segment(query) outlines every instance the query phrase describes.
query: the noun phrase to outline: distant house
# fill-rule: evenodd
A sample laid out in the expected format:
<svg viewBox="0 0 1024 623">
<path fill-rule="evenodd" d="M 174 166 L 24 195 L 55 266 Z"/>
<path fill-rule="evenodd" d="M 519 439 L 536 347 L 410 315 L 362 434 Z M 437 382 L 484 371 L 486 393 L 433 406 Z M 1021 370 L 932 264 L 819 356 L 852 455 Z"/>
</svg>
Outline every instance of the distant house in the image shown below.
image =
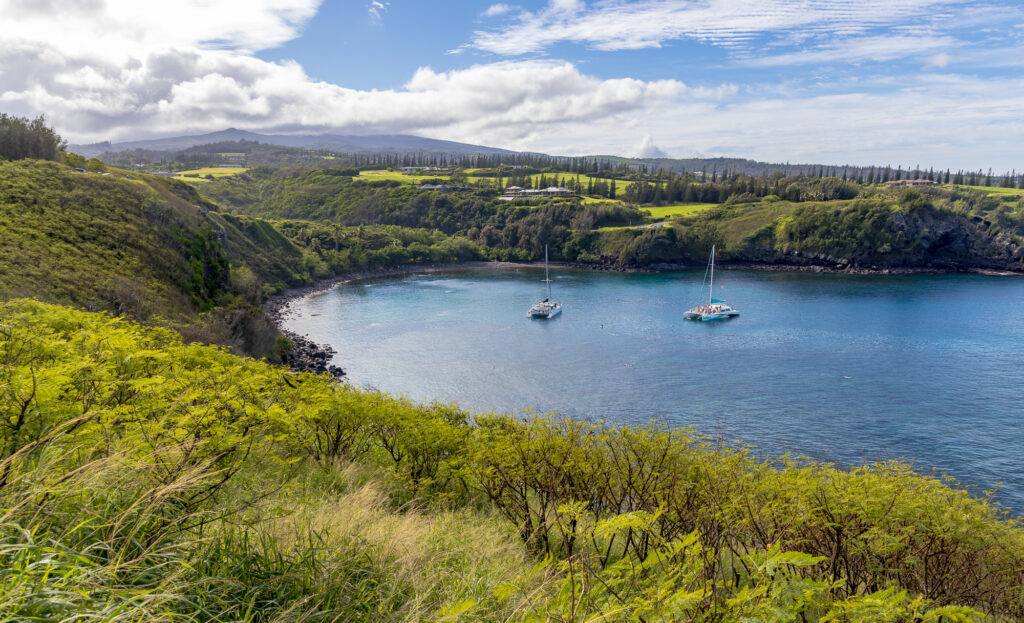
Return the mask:
<svg viewBox="0 0 1024 623">
<path fill-rule="evenodd" d="M 444 184 L 423 184 L 418 189 L 446 193 L 461 191 L 471 191 L 476 189 L 471 187 L 459 186 Z"/>
<path fill-rule="evenodd" d="M 881 185 L 888 187 L 912 187 L 934 185 L 937 183 L 927 179 L 914 179 L 912 180 L 908 179 L 906 180 L 894 180 L 885 182 Z"/>
<path fill-rule="evenodd" d="M 536 198 L 566 196 L 574 195 L 572 191 L 563 187 L 550 187 L 543 189 L 527 189 L 517 186 L 512 186 L 505 189 L 502 199 L 508 200 L 514 198 Z"/>
</svg>

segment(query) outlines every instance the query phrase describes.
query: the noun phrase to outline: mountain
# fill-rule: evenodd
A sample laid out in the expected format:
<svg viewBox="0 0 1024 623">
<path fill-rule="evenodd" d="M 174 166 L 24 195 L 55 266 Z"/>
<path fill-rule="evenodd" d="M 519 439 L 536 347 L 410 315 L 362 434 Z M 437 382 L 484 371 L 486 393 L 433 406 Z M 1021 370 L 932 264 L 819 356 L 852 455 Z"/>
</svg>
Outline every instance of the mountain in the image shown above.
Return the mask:
<svg viewBox="0 0 1024 623">
<path fill-rule="evenodd" d="M 288 147 L 334 150 L 341 152 L 431 152 L 457 154 L 513 154 L 517 152 L 491 147 L 427 138 L 411 135 L 350 135 L 328 134 L 302 135 L 263 134 L 230 128 L 226 130 L 204 134 L 142 140 L 117 143 L 106 142 L 69 146 L 69 150 L 87 157 L 99 156 L 104 153 L 118 152 L 130 150 L 177 151 L 200 145 L 225 142 L 250 141 Z"/>
</svg>

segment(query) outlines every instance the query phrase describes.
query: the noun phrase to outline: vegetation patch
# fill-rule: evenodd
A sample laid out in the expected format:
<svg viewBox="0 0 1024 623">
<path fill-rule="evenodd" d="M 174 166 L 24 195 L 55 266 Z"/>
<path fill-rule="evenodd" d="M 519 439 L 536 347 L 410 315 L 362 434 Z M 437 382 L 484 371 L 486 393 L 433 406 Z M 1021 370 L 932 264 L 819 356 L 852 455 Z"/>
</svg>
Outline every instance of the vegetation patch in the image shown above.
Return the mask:
<svg viewBox="0 0 1024 623">
<path fill-rule="evenodd" d="M 1024 197 L 1024 189 L 987 186 L 964 186 L 963 188 L 982 191 L 986 193 L 990 196 L 1003 197 L 1011 197 L 1015 198 Z"/>
<path fill-rule="evenodd" d="M 710 203 L 699 203 L 697 204 L 685 204 L 662 206 L 642 207 L 641 210 L 649 212 L 652 219 L 658 221 L 675 216 L 682 216 L 697 213 L 712 208 L 717 207 L 718 204 Z"/>
<path fill-rule="evenodd" d="M 249 170 L 247 167 L 203 167 L 179 172 L 174 176 L 185 181 L 207 181 L 210 177 L 215 178 L 226 177 L 243 173 Z"/>
<path fill-rule="evenodd" d="M 0 603 L 13 619 L 389 621 L 452 620 L 538 621 L 643 620 L 973 621 L 984 615 L 1011 620 L 1024 617 L 1024 533 L 1019 523 L 986 499 L 973 498 L 948 479 L 918 474 L 905 464 L 890 461 L 849 471 L 802 459 L 758 459 L 745 448 L 721 446 L 692 430 L 658 426 L 620 427 L 556 418 L 515 419 L 504 415 L 474 416 L 448 404 L 422 405 L 333 383 L 328 377 L 294 373 L 209 346 L 187 345 L 173 332 L 32 301 L 0 303 L 0 390 L 4 397 L 0 433 Z"/>
</svg>

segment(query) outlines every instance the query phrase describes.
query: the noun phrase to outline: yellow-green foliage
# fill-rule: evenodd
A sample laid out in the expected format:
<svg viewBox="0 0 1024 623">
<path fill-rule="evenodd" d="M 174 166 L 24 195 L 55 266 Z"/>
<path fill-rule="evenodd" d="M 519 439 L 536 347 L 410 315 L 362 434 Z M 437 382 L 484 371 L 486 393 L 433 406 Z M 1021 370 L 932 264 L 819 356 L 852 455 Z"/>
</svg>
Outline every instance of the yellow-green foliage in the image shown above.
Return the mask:
<svg viewBox="0 0 1024 623">
<path fill-rule="evenodd" d="M 207 181 L 207 176 L 215 178 L 224 177 L 244 173 L 250 169 L 247 167 L 204 167 L 201 168 L 182 171 L 176 174 L 176 178 L 184 181 L 203 182 Z"/>
<path fill-rule="evenodd" d="M 427 174 L 405 173 L 399 171 L 377 170 L 360 171 L 358 178 L 370 181 L 396 181 L 405 184 L 421 184 L 426 180 L 436 179 L 440 177 L 444 178 L 448 177 L 447 173 L 435 174 Z"/>
<path fill-rule="evenodd" d="M 1024 536 L 1019 525 L 987 502 L 899 463 L 880 464 L 849 472 L 809 461 L 755 460 L 742 448 L 719 447 L 692 430 L 659 426 L 621 427 L 559 419 L 518 420 L 498 415 L 476 417 L 450 405 L 419 405 L 228 354 L 215 347 L 184 344 L 175 333 L 29 300 L 0 304 L 0 612 L 11 619 L 143 621 L 158 620 L 591 621 L 682 620 L 967 621 L 978 611 L 1019 620 L 1024 614 Z"/>
<path fill-rule="evenodd" d="M 450 445 L 423 431 L 423 443 L 393 429 L 393 418 L 408 411 L 428 424 L 434 411 L 337 386 L 325 377 L 299 375 L 209 346 L 185 345 L 173 331 L 142 328 L 124 321 L 30 301 L 0 305 L 0 611 L 5 619 L 72 620 L 335 620 L 416 621 L 470 599 L 504 620 L 537 583 L 522 575 L 531 568 L 523 550 L 494 520 L 471 509 L 423 513 L 388 494 L 433 486 L 426 481 Z M 359 444 L 372 435 L 374 454 L 388 447 L 404 459 L 387 482 L 383 473 L 345 465 L 361 451 L 352 445 L 322 443 L 341 430 L 354 431 Z M 495 598 L 494 587 L 520 586 Z"/>
<path fill-rule="evenodd" d="M 182 242 L 203 237 L 204 220 L 198 208 L 174 194 L 163 182 L 146 183 L 122 177 L 73 172 L 68 166 L 50 162 L 23 160 L 0 163 L 0 297 L 34 296 L 60 302 L 109 309 L 145 316 L 156 313 L 174 317 L 192 308 L 190 303 L 192 266 Z"/>
<path fill-rule="evenodd" d="M 961 188 L 965 188 L 983 191 L 990 196 L 1009 197 L 1024 197 L 1024 189 L 986 186 L 964 186 Z"/>
<path fill-rule="evenodd" d="M 650 213 L 651 217 L 656 220 L 662 220 L 674 216 L 694 214 L 718 206 L 718 204 L 708 203 L 698 203 L 696 204 L 686 204 L 644 208 L 642 209 Z"/>
</svg>

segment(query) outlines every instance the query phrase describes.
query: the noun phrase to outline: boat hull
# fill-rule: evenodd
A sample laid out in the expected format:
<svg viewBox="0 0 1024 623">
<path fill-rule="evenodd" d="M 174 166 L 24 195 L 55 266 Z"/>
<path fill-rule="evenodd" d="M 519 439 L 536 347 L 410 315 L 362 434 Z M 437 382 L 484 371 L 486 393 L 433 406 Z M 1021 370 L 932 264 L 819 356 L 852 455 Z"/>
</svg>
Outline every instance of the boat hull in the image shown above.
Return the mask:
<svg viewBox="0 0 1024 623">
<path fill-rule="evenodd" d="M 561 307 L 559 303 L 555 305 L 549 305 L 535 306 L 528 311 L 527 316 L 534 319 L 550 319 L 558 316 L 561 312 Z"/>
<path fill-rule="evenodd" d="M 529 317 L 540 320 L 550 320 L 563 312 L 560 308 L 557 312 L 543 312 L 536 314 L 530 314 Z"/>
<path fill-rule="evenodd" d="M 737 310 L 729 308 L 725 310 L 715 310 L 709 311 L 689 310 L 684 314 L 684 318 L 689 320 L 704 321 L 712 321 L 736 317 L 740 315 Z"/>
<path fill-rule="evenodd" d="M 739 312 L 734 312 L 730 313 L 704 314 L 698 319 L 705 322 L 726 319 L 739 316 Z"/>
</svg>

